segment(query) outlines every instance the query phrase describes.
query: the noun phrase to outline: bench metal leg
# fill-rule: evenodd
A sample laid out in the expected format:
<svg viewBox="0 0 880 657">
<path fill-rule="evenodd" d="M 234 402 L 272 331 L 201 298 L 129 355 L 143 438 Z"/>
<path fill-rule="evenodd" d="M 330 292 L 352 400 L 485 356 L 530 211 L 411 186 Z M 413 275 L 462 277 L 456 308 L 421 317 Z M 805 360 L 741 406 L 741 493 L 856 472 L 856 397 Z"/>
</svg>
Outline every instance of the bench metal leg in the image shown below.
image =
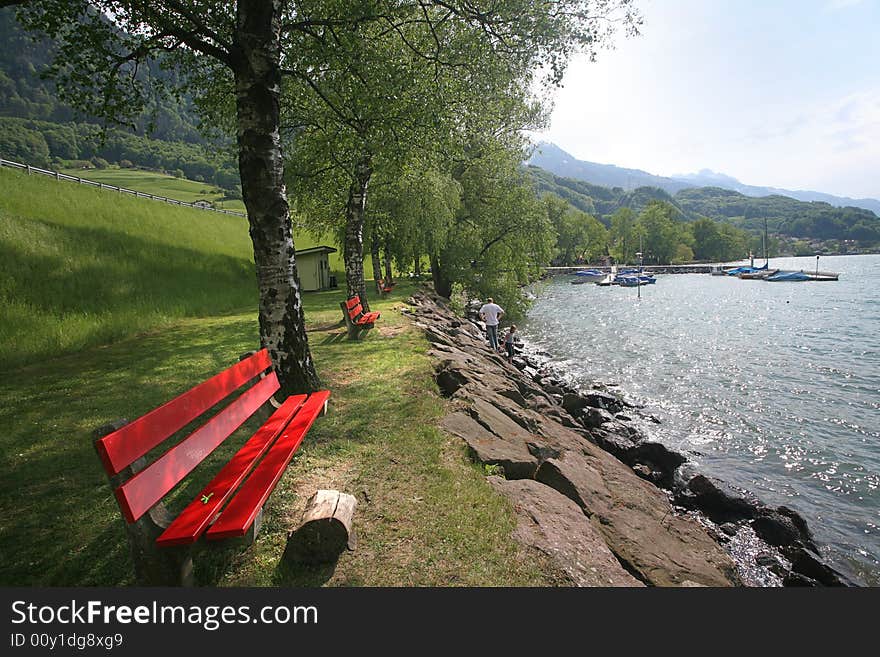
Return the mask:
<svg viewBox="0 0 880 657">
<path fill-rule="evenodd" d="M 170 524 L 173 518 L 164 505 L 160 502 L 134 523 L 128 523 L 122 518 L 129 541 L 137 583 L 146 586 L 193 586 L 193 563 L 190 549 L 186 547 L 159 548 L 155 542 L 158 537 Z M 146 463 L 145 458 L 140 458 L 114 476 L 107 476 L 111 489 L 115 490 L 119 485 L 145 467 Z M 126 419 L 95 429 L 93 436 L 96 441 L 127 424 Z"/>
</svg>

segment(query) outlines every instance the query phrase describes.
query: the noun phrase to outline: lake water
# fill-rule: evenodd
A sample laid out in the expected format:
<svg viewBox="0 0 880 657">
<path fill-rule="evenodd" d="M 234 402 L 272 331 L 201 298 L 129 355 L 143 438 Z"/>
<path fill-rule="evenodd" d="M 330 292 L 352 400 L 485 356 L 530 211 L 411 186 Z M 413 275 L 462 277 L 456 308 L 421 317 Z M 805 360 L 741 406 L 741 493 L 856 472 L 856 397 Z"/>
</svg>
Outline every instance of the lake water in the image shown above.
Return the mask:
<svg viewBox="0 0 880 657">
<path fill-rule="evenodd" d="M 572 383 L 587 387 L 593 382 L 615 385 L 613 389 L 662 419 L 662 425 L 644 423 L 643 430 L 653 438 L 686 453 L 700 471 L 754 492 L 768 504 L 794 507 L 807 520 L 825 556 L 839 570 L 861 584 L 880 585 L 880 255 L 821 257 L 818 268 L 840 273 L 840 281 L 772 283 L 703 274 L 659 275 L 655 285 L 633 288 L 570 285 L 571 276 L 559 276 L 542 288 L 520 332 L 529 347 L 546 350 Z M 771 259 L 770 267 L 815 270 L 816 257 Z"/>
</svg>

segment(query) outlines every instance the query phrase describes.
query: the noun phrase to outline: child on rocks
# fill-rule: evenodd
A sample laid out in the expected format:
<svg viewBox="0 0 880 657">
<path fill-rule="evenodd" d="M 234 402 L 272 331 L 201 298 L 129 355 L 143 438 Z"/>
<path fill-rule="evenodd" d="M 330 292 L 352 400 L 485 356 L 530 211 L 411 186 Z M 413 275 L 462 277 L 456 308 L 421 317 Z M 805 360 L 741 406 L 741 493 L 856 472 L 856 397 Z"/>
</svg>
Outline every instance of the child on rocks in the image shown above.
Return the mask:
<svg viewBox="0 0 880 657">
<path fill-rule="evenodd" d="M 509 328 L 507 333 L 504 338 L 503 344 L 506 350 L 508 362 L 511 362 L 514 354 L 515 334 L 517 329 L 515 325 L 511 325 Z"/>
</svg>

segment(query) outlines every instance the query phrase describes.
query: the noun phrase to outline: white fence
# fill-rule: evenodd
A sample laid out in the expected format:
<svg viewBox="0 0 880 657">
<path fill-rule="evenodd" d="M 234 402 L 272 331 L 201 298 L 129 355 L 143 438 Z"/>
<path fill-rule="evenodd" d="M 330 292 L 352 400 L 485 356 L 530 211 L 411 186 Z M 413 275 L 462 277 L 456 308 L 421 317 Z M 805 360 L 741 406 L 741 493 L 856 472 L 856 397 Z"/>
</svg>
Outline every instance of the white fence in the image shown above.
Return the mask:
<svg viewBox="0 0 880 657">
<path fill-rule="evenodd" d="M 0 167 L 8 167 L 26 171 L 28 175 L 37 174 L 52 177 L 58 180 L 65 180 L 109 190 L 142 198 L 165 202 L 170 204 L 212 211 L 235 216 L 246 217 L 244 213 L 210 207 L 194 203 L 190 203 L 165 197 L 114 186 L 54 171 L 46 170 L 0 158 Z"/>
</svg>

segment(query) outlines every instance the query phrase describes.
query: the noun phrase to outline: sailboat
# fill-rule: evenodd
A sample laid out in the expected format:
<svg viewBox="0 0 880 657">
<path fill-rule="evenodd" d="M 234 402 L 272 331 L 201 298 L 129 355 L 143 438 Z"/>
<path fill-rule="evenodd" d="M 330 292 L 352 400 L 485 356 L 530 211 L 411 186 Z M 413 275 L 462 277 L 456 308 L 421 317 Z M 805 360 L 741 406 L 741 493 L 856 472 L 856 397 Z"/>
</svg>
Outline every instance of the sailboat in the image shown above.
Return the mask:
<svg viewBox="0 0 880 657">
<path fill-rule="evenodd" d="M 765 257 L 765 262 L 763 266 L 754 268 L 752 260 L 752 266 L 747 268 L 739 268 L 744 270 L 736 274 L 740 279 L 749 280 L 764 280 L 771 276 L 775 275 L 778 271 L 778 269 L 769 270 L 769 242 L 767 232 L 767 221 L 765 217 L 764 224 L 764 233 L 762 236 L 762 245 Z"/>
</svg>

